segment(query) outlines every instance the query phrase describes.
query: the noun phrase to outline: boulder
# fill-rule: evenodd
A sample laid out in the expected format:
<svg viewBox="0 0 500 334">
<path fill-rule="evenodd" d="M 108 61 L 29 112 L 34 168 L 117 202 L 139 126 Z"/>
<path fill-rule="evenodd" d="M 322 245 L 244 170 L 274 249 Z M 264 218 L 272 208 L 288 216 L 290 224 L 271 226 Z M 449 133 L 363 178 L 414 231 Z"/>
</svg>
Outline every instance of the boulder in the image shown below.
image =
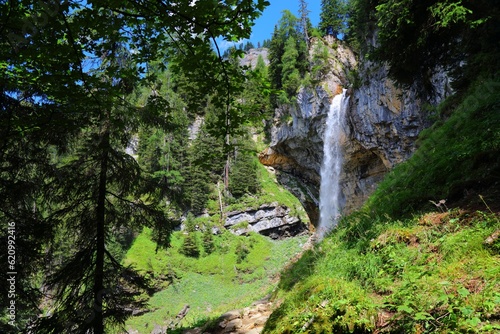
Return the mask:
<svg viewBox="0 0 500 334">
<path fill-rule="evenodd" d="M 243 235 L 253 231 L 270 237 L 274 239 L 279 239 L 294 236 L 307 231 L 307 226 L 297 217 L 292 215 L 291 211 L 288 207 L 274 203 L 261 205 L 258 209 L 251 208 L 239 211 L 235 211 L 227 213 L 224 227 L 238 235 Z"/>
</svg>

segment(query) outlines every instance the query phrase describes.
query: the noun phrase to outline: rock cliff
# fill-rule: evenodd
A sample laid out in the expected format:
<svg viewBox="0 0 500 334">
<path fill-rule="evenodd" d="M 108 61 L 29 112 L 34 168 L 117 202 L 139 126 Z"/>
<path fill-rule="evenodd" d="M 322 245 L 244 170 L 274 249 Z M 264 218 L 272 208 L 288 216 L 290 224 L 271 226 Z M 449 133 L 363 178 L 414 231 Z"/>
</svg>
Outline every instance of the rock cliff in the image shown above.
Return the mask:
<svg viewBox="0 0 500 334">
<path fill-rule="evenodd" d="M 271 145 L 258 156 L 261 162 L 278 170 L 278 180 L 299 198 L 307 211 L 313 225 L 318 219 L 320 171 L 323 154 L 323 140 L 326 119 L 332 98 L 344 88 L 348 88 L 350 101 L 342 144 L 345 155 L 341 183 L 344 212 L 348 212 L 360 206 L 382 178 L 394 165 L 407 159 L 413 153 L 418 133 L 429 125 L 428 114 L 429 106 L 434 106 L 444 99 L 450 92 L 449 83 L 442 71 L 428 71 L 428 86 L 416 83 L 407 88 L 398 87 L 388 76 L 387 66 L 366 61 L 358 62 L 353 52 L 339 41 L 331 38 L 325 42 L 329 45 L 330 61 L 330 69 L 319 85 L 313 88 L 304 88 L 299 91 L 295 105 L 280 106 L 276 109 L 271 132 Z"/>
<path fill-rule="evenodd" d="M 240 65 L 245 66 L 249 66 L 253 70 L 256 66 L 259 56 L 262 56 L 263 60 L 266 65 L 269 65 L 268 54 L 268 49 L 266 48 L 256 48 L 252 49 L 251 49 L 246 52 L 244 57 L 240 59 Z"/>
</svg>

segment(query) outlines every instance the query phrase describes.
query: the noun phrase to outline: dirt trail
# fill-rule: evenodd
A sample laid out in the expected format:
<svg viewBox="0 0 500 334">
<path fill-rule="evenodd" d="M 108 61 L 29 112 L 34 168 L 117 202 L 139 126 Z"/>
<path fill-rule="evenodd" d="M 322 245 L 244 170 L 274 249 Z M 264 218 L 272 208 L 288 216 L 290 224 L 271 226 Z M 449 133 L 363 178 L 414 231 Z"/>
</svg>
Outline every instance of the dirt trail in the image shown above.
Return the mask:
<svg viewBox="0 0 500 334">
<path fill-rule="evenodd" d="M 210 329 L 202 327 L 187 330 L 182 333 L 185 334 L 257 334 L 262 332 L 266 322 L 275 308 L 279 306 L 279 301 L 271 302 L 269 297 L 253 302 L 252 306 L 237 310 L 230 311 L 220 316 L 215 327 Z M 311 236 L 308 241 L 304 244 L 302 251 L 291 259 L 288 264 L 287 267 L 299 260 L 303 252 L 312 248 L 315 242 L 315 237 Z"/>
<path fill-rule="evenodd" d="M 261 333 L 267 320 L 272 313 L 273 303 L 267 299 L 263 299 L 254 303 L 249 307 L 243 309 L 230 311 L 222 315 L 217 321 L 217 325 L 213 329 L 195 328 L 184 331 L 183 334 L 256 334 Z"/>
</svg>

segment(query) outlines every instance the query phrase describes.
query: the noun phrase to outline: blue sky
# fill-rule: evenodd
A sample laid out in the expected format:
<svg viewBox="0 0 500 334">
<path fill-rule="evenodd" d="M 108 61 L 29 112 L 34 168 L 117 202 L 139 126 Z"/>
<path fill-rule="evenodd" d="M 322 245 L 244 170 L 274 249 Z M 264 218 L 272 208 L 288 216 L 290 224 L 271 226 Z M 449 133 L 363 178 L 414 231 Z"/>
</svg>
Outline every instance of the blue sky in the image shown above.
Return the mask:
<svg viewBox="0 0 500 334">
<path fill-rule="evenodd" d="M 250 40 L 256 47 L 258 42 L 262 42 L 266 39 L 271 39 L 274 27 L 278 22 L 282 15 L 282 11 L 286 9 L 290 10 L 295 16 L 299 17 L 299 0 L 269 0 L 270 4 L 264 11 L 262 15 L 255 22 Z M 310 12 L 309 17 L 313 26 L 317 26 L 319 22 L 319 18 L 321 7 L 321 0 L 309 0 L 307 3 L 307 8 Z M 221 49 L 223 50 L 235 43 L 224 42 L 220 42 Z M 246 40 L 242 42 L 246 44 Z"/>
</svg>

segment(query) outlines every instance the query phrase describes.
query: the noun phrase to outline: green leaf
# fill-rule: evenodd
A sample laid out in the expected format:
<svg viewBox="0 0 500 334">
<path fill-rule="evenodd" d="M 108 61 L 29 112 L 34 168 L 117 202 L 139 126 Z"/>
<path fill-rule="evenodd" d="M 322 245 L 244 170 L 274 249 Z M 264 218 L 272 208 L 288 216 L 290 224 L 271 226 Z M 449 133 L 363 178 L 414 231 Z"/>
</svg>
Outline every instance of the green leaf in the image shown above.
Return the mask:
<svg viewBox="0 0 500 334">
<path fill-rule="evenodd" d="M 397 311 L 400 312 L 404 312 L 410 314 L 412 314 L 414 312 L 413 307 L 412 309 L 409 305 L 405 304 L 406 305 L 402 305 L 398 306 Z"/>
<path fill-rule="evenodd" d="M 481 322 L 481 320 L 477 317 L 473 317 L 475 318 L 468 319 L 464 322 L 474 328 L 476 328 Z"/>
<path fill-rule="evenodd" d="M 465 306 L 466 307 L 460 307 L 459 309 L 462 314 L 466 317 L 467 317 L 474 313 L 474 309 L 473 309 L 469 307 Z"/>
<path fill-rule="evenodd" d="M 434 318 L 429 313 L 425 312 L 417 312 L 414 317 L 414 319 L 418 321 L 423 320 L 429 320 Z"/>
<path fill-rule="evenodd" d="M 466 288 L 462 287 L 458 290 L 459 295 L 464 298 L 467 297 L 470 293 Z"/>
</svg>

